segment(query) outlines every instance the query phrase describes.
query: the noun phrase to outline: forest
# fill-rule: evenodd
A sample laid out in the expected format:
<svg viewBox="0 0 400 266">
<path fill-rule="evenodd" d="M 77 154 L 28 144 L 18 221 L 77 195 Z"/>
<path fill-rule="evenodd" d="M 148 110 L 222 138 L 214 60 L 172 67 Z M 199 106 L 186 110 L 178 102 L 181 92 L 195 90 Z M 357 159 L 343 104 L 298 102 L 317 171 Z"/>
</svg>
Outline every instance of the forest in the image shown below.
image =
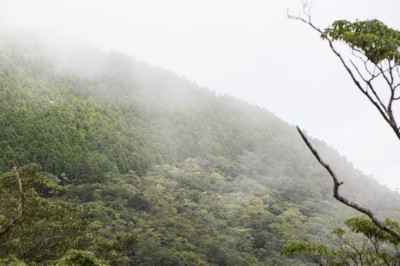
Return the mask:
<svg viewBox="0 0 400 266">
<path fill-rule="evenodd" d="M 363 251 L 372 264 L 383 261 L 391 266 L 398 253 L 397 242 L 385 235 L 377 237 L 376 229 L 356 212 L 337 202 L 332 196 L 332 185 L 330 177 L 305 146 L 295 127 L 284 122 L 269 111 L 227 95 L 220 95 L 161 68 L 155 67 L 124 54 L 115 52 L 107 53 L 90 46 L 80 46 L 63 50 L 63 54 L 50 52 L 39 40 L 2 38 L 0 47 L 0 265 L 309 265 L 314 251 L 325 259 L 322 265 L 345 265 L 328 256 L 340 257 L 346 262 L 358 249 Z M 380 217 L 388 219 L 396 228 L 400 213 L 397 208 L 400 196 L 357 169 L 344 157 L 320 140 L 310 139 L 313 144 L 341 177 L 344 184 L 342 194 L 369 207 Z M 327 251 L 349 240 L 360 248 L 349 251 L 344 248 L 338 253 Z M 298 243 L 303 243 L 303 250 L 310 251 L 310 256 L 297 256 Z M 363 231 L 366 227 L 374 232 L 369 235 Z"/>
</svg>

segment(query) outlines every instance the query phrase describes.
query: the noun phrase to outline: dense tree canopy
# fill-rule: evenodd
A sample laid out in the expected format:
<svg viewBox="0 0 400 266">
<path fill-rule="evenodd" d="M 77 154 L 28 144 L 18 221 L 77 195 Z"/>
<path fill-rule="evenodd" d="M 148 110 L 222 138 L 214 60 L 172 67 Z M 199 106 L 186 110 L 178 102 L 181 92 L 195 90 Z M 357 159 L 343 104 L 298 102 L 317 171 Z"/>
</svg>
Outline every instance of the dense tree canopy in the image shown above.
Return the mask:
<svg viewBox="0 0 400 266">
<path fill-rule="evenodd" d="M 74 51 L 70 56 L 70 65 L 62 64 L 52 57 L 19 45 L 27 40 L 8 45 L 3 38 L 0 44 L 0 164 L 0 233 L 0 250 L 0 263 L 52 264 L 119 265 L 303 265 L 308 263 L 301 258 L 280 255 L 282 248 L 289 243 L 316 241 L 322 245 L 327 244 L 325 236 L 335 224 L 354 214 L 332 200 L 326 174 L 305 148 L 294 127 L 288 125 L 269 112 L 228 96 L 220 96 L 172 74 L 136 61 L 124 54 Z M 399 217 L 395 204 L 399 196 L 353 168 L 349 162 L 322 142 L 312 139 L 313 144 L 326 156 L 345 178 L 346 192 L 384 215 L 391 214 L 393 219 Z M 356 186 L 361 182 L 378 201 L 367 198 Z"/>
</svg>

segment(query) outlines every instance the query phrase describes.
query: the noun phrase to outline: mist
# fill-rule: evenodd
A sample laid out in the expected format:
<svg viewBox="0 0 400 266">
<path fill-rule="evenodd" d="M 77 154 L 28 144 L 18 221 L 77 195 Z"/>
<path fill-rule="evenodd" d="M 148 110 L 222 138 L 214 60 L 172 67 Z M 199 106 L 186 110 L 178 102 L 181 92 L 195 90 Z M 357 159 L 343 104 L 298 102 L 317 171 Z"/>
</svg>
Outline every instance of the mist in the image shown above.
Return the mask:
<svg viewBox="0 0 400 266">
<path fill-rule="evenodd" d="M 265 108 L 289 123 L 301 126 L 312 136 L 323 140 L 349 159 L 356 167 L 392 188 L 400 187 L 398 179 L 400 147 L 398 142 L 374 109 L 362 98 L 341 66 L 331 54 L 326 44 L 313 32 L 304 25 L 286 18 L 287 10 L 296 15 L 301 9 L 301 4 L 298 0 L 276 1 L 254 1 L 250 3 L 243 1 L 203 1 L 199 3 L 188 1 L 115 1 L 111 2 L 103 1 L 4 1 L 0 2 L 0 24 L 3 32 L 29 31 L 35 37 L 41 34 L 57 40 L 64 39 L 66 47 L 77 40 L 105 51 L 123 52 L 148 63 L 169 70 L 219 94 L 228 94 Z M 388 0 L 380 2 L 369 1 L 314 1 L 312 12 L 314 23 L 323 28 L 335 20 L 344 18 L 349 20 L 377 18 L 393 28 L 400 28 L 397 11 L 400 7 L 399 1 Z M 68 66 L 68 54 L 62 49 L 58 60 Z M 82 68 L 92 73 L 102 62 L 92 63 Z M 75 66 L 82 66 L 81 62 L 75 62 Z"/>
<path fill-rule="evenodd" d="M 364 98 L 320 36 L 303 23 L 287 18 L 302 11 L 302 3 L 297 0 L 269 1 L 256 0 L 212 1 L 157 0 L 143 1 L 79 1 L 56 0 L 20 1 L 0 0 L 0 244 L 0 264 L 75 265 L 75 260 L 98 265 L 308 265 L 320 257 L 338 265 L 367 262 L 393 264 L 398 260 L 397 243 L 400 236 L 387 234 L 374 226 L 368 218 L 357 217 L 365 210 L 339 202 L 332 195 L 332 179 L 306 146 L 294 126 L 300 126 L 321 156 L 334 170 L 340 181 L 340 195 L 372 212 L 390 227 L 396 230 L 400 227 L 398 181 L 400 150 L 398 140 L 377 111 Z M 323 29 L 337 19 L 360 20 L 377 18 L 396 30 L 400 28 L 398 0 L 371 1 L 315 0 L 312 7 L 312 21 Z M 297 243 L 313 254 L 304 256 L 292 246 Z"/>
</svg>

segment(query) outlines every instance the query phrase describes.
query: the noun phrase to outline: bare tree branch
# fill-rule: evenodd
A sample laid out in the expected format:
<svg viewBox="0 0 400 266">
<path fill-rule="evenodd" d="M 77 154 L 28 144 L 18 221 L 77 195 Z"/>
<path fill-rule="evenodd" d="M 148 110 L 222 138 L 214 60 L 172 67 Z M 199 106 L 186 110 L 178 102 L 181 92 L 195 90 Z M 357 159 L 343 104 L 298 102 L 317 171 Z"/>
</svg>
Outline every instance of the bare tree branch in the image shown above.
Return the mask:
<svg viewBox="0 0 400 266">
<path fill-rule="evenodd" d="M 20 223 L 24 220 L 26 213 L 27 209 L 26 202 L 26 195 L 23 188 L 22 180 L 15 166 L 14 167 L 14 171 L 18 184 L 18 192 L 19 204 L 17 208 L 18 214 L 19 215 L 7 225 L 4 229 L 0 231 L 0 236 L 5 234 L 11 230 L 14 226 Z"/>
<path fill-rule="evenodd" d="M 357 203 L 353 202 L 342 196 L 339 192 L 339 187 L 344 183 L 339 181 L 335 173 L 332 169 L 327 163 L 322 160 L 320 156 L 316 150 L 311 144 L 301 129 L 297 125 L 297 129 L 303 140 L 309 149 L 320 164 L 325 168 L 332 178 L 334 186 L 333 191 L 333 195 L 335 199 L 348 206 L 362 213 L 366 214 L 377 227 L 386 232 L 400 241 L 400 233 L 394 230 L 387 225 L 376 217 L 372 211 L 357 204 Z"/>
<path fill-rule="evenodd" d="M 371 77 L 371 79 L 367 80 L 362 74 L 355 63 L 354 64 L 352 60 L 350 60 L 350 62 L 360 77 L 366 84 L 366 86 L 365 93 L 369 95 L 368 89 L 369 90 L 371 90 L 375 98 L 374 101 L 376 101 L 383 110 L 383 111 L 387 113 L 388 111 L 386 107 L 383 103 L 376 91 L 372 85 L 372 80 L 373 82 L 374 77 Z"/>
<path fill-rule="evenodd" d="M 376 74 L 376 66 L 374 66 L 374 70 L 372 71 L 369 69 L 368 64 L 369 60 L 364 58 L 366 56 L 362 53 L 361 52 L 362 56 L 359 55 L 354 52 L 358 52 L 354 49 L 352 49 L 352 52 L 353 56 L 357 58 L 363 63 L 365 71 L 371 76 L 369 80 L 371 81 L 376 78 L 378 78 L 381 73 Z"/>
</svg>

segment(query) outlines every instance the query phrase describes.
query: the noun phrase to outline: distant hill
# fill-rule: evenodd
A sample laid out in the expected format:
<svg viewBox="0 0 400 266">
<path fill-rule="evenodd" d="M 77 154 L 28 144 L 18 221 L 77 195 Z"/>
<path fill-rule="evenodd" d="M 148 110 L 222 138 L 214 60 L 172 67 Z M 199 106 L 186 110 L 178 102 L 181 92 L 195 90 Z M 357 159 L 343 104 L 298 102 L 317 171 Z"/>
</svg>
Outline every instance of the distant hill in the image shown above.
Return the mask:
<svg viewBox="0 0 400 266">
<path fill-rule="evenodd" d="M 34 163 L 40 166 L 44 174 L 56 177 L 65 189 L 55 199 L 85 205 L 90 209 L 85 237 L 92 240 L 77 244 L 72 248 L 90 251 L 103 260 L 116 265 L 302 265 L 302 261 L 280 255 L 280 247 L 292 240 L 313 240 L 325 242 L 325 236 L 333 226 L 354 213 L 334 201 L 331 195 L 332 186 L 330 178 L 310 154 L 294 128 L 278 118 L 271 112 L 227 95 L 218 96 L 214 93 L 172 73 L 120 53 L 106 53 L 89 46 L 54 47 L 41 40 L 3 38 L 0 45 L 0 171 L 5 173 L 18 166 Z M 400 196 L 353 168 L 352 164 L 321 141 L 313 140 L 316 147 L 344 181 L 343 191 L 353 199 L 364 204 L 385 216 L 400 217 L 396 207 Z M 8 235 L 8 244 L 0 248 L 0 258 L 13 253 L 19 259 L 29 263 L 46 263 L 18 250 L 18 245 L 27 245 L 15 242 L 16 235 Z M 123 236 L 131 235 L 134 240 L 121 247 Z M 30 245 L 34 245 L 34 233 Z"/>
</svg>

